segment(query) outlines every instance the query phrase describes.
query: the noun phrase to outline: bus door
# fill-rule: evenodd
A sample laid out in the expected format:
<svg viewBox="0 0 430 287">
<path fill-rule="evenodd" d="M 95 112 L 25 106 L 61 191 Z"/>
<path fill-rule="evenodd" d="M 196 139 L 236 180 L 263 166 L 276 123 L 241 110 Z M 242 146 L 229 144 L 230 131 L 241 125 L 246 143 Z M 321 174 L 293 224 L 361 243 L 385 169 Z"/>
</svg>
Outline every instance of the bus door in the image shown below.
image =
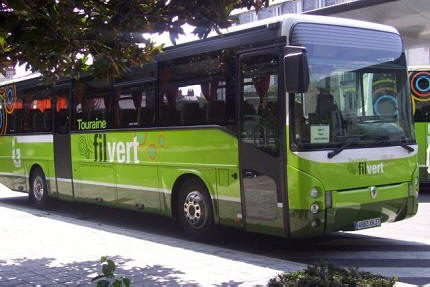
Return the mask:
<svg viewBox="0 0 430 287">
<path fill-rule="evenodd" d="M 283 207 L 286 207 L 285 176 L 286 165 L 285 160 L 285 97 L 280 96 L 283 89 L 283 77 L 281 72 L 280 48 L 271 48 L 239 54 L 238 87 L 240 97 L 239 110 L 239 150 L 241 182 L 242 219 L 247 230 L 262 231 L 258 228 L 265 228 L 265 232 L 281 235 L 285 234 L 287 219 L 283 214 L 287 214 Z"/>
<path fill-rule="evenodd" d="M 73 181 L 72 177 L 71 154 L 70 131 L 70 92 L 71 90 L 70 85 L 65 85 L 54 88 L 53 95 L 55 105 L 52 110 L 54 111 L 54 156 L 56 180 L 59 198 L 69 199 L 73 199 Z"/>
</svg>

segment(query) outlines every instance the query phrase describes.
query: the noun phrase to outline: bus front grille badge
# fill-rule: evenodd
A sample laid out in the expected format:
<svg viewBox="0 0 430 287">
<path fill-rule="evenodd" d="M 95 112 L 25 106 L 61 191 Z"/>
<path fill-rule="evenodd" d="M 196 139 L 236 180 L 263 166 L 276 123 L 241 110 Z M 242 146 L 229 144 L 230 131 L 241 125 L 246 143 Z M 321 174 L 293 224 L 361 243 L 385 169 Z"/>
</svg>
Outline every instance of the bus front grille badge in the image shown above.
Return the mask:
<svg viewBox="0 0 430 287">
<path fill-rule="evenodd" d="M 371 186 L 370 189 L 370 195 L 372 199 L 372 200 L 376 198 L 377 194 L 377 190 L 375 186 Z"/>
</svg>

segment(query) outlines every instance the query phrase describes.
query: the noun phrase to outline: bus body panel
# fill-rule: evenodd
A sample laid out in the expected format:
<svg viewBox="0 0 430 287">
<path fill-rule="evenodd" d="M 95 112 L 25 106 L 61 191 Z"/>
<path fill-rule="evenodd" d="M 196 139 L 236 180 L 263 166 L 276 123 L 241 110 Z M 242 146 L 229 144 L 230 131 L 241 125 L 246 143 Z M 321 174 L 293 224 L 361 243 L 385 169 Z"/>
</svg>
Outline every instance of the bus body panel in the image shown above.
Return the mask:
<svg viewBox="0 0 430 287">
<path fill-rule="evenodd" d="M 397 147 L 372 148 L 372 150 L 381 155 L 377 159 L 366 155 L 371 149 L 355 149 L 344 150 L 338 157 L 344 156 L 346 161 L 331 163 L 329 159 L 325 162 L 317 162 L 300 156 L 313 152 L 294 153 L 290 153 L 288 159 L 289 164 L 317 178 L 323 183 L 323 188 L 328 190 L 351 189 L 374 185 L 375 186 L 400 183 L 412 180 L 411 176 L 417 166 L 416 159 L 416 155 L 408 155 L 408 152 L 402 148 L 397 146 Z M 320 153 L 327 158 L 326 154 L 330 151 L 321 151 L 316 153 Z M 396 152 L 397 156 L 390 152 Z M 401 154 L 406 157 L 400 157 Z M 352 155 L 357 152 L 357 155 Z M 333 160 L 337 159 L 334 156 Z"/>
<path fill-rule="evenodd" d="M 425 183 L 430 182 L 430 175 L 428 171 L 428 150 L 429 128 L 429 124 L 425 122 L 416 122 L 415 125 L 416 135 L 418 147 L 418 158 L 419 170 L 420 170 L 419 174 L 420 182 Z"/>
<path fill-rule="evenodd" d="M 429 138 L 430 134 L 429 123 L 429 115 L 428 111 L 430 106 L 430 100 L 429 96 L 430 86 L 430 66 L 421 65 L 419 66 L 408 66 L 409 76 L 409 82 L 411 90 L 411 96 L 413 111 L 415 122 L 415 127 L 416 137 L 419 148 L 418 156 L 419 172 L 419 179 L 421 183 L 430 183 L 429 160 Z"/>
<path fill-rule="evenodd" d="M 4 136 L 0 137 L 0 175 L 4 184 L 12 190 L 28 192 L 30 189 L 29 180 L 31 169 L 36 166 L 40 166 L 44 172 L 48 185 L 50 195 L 55 196 L 57 192 L 55 182 L 55 174 L 53 152 L 53 146 L 52 135 L 32 135 Z"/>
<path fill-rule="evenodd" d="M 118 132 L 103 131 L 83 133 L 73 133 L 71 137 L 72 160 L 74 176 L 75 196 L 78 200 L 103 202 L 110 205 L 115 204 L 127 208 L 142 209 L 171 216 L 171 194 L 176 181 L 181 175 L 192 174 L 200 178 L 205 184 L 214 201 L 219 199 L 216 209 L 219 213 L 222 223 L 237 225 L 235 218 L 241 213 L 240 202 L 240 191 L 237 177 L 231 176 L 238 171 L 237 139 L 229 134 L 219 129 L 188 129 L 184 130 L 174 130 Z"/>
</svg>

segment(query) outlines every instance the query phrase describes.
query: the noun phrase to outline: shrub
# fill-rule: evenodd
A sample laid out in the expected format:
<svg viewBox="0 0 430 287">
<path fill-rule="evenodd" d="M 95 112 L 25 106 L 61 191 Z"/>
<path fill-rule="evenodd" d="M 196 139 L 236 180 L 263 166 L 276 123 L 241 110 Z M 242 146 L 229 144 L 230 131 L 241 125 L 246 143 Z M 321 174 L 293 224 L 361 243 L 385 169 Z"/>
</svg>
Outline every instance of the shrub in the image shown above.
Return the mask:
<svg viewBox="0 0 430 287">
<path fill-rule="evenodd" d="M 103 256 L 100 261 L 102 264 L 102 274 L 99 275 L 92 279 L 92 282 L 96 281 L 97 283 L 97 287 L 120 287 L 124 286 L 125 287 L 129 287 L 130 285 L 130 279 L 126 277 L 116 278 L 115 277 L 114 273 L 116 269 L 116 266 L 113 260 L 107 258 L 107 257 Z"/>
<path fill-rule="evenodd" d="M 283 273 L 272 279 L 268 282 L 268 287 L 311 287 L 326 287 L 324 286 L 337 287 L 345 286 L 354 287 L 369 287 L 373 286 L 384 287 L 394 286 L 397 280 L 395 277 L 387 278 L 379 275 L 375 275 L 368 272 L 361 272 L 356 268 L 351 268 L 345 269 L 323 261 L 316 264 L 307 266 L 307 269 L 291 273 Z"/>
</svg>

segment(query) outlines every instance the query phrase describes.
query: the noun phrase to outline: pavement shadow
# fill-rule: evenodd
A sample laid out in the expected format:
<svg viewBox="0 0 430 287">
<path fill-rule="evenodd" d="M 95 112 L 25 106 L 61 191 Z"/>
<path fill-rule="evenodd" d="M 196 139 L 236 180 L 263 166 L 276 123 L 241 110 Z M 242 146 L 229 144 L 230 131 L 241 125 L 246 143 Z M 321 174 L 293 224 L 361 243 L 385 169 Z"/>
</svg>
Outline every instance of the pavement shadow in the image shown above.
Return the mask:
<svg viewBox="0 0 430 287">
<path fill-rule="evenodd" d="M 36 259 L 18 258 L 5 262 L 0 260 L 0 286 L 21 286 L 25 285 L 34 286 L 80 286 L 97 285 L 92 280 L 97 274 L 101 274 L 101 263 L 98 261 L 85 261 L 62 264 L 57 263 L 54 258 L 42 258 Z M 131 280 L 131 286 L 199 286 L 198 284 L 188 281 L 186 282 L 177 275 L 183 274 L 180 271 L 156 265 L 142 268 L 125 268 L 124 265 L 128 262 L 133 260 L 123 258 L 119 256 L 108 257 L 114 261 L 117 267 L 115 274 L 116 279 L 125 276 Z M 219 286 L 236 286 L 242 282 L 228 282 Z"/>
<path fill-rule="evenodd" d="M 33 207 L 23 196 L 19 197 L 0 198 L 0 205 L 24 211 L 36 216 L 44 216 L 57 220 L 150 241 L 174 247 L 184 248 L 232 260 L 240 261 L 262 267 L 284 270 L 293 263 L 312 264 L 325 259 L 343 267 L 374 268 L 378 269 L 391 268 L 427 268 L 430 264 L 430 260 L 426 256 L 409 259 L 383 259 L 385 253 L 408 252 L 427 254 L 430 250 L 430 245 L 409 241 L 405 241 L 348 233 L 335 233 L 322 237 L 310 239 L 290 240 L 283 238 L 252 233 L 232 228 L 220 227 L 213 239 L 207 242 L 196 242 L 188 240 L 183 234 L 175 221 L 165 217 L 87 204 L 70 202 L 57 202 L 49 211 L 42 211 Z M 399 276 L 399 281 L 407 283 L 421 285 L 430 283 L 430 277 L 425 274 L 418 276 L 414 273 L 406 276 Z M 382 258 L 374 257 L 368 257 L 367 253 L 380 252 Z M 238 286 L 241 282 L 226 282 L 224 286 Z M 355 256 L 349 256 L 353 253 L 361 253 Z M 145 268 L 135 272 L 144 272 Z M 208 244 L 212 248 L 207 248 Z"/>
</svg>

